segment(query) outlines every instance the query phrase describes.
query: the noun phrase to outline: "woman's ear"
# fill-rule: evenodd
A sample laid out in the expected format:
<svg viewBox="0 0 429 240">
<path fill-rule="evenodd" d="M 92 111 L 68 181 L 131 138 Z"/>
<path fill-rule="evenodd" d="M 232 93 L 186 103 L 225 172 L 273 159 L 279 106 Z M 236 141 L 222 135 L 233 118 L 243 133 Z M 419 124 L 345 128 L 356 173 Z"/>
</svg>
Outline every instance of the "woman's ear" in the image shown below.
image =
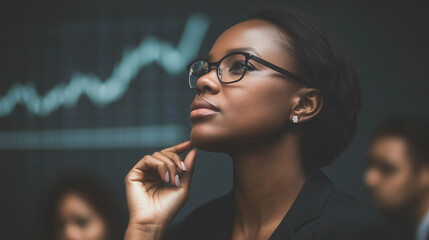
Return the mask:
<svg viewBox="0 0 429 240">
<path fill-rule="evenodd" d="M 290 118 L 292 122 L 297 123 L 301 122 L 305 122 L 315 117 L 319 113 L 321 109 L 323 104 L 323 100 L 321 92 L 317 89 L 313 88 L 303 88 L 298 90 L 297 95 L 297 99 L 296 104 L 294 104 L 292 109 Z"/>
</svg>

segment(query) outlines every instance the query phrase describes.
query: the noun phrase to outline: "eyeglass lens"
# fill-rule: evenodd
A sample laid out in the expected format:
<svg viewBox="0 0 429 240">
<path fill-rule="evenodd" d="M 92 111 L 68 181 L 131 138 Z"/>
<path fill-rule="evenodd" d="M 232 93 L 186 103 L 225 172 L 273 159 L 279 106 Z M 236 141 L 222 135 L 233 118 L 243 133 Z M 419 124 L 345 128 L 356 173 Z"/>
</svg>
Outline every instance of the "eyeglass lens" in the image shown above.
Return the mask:
<svg viewBox="0 0 429 240">
<path fill-rule="evenodd" d="M 247 62 L 245 56 L 241 54 L 234 54 L 224 58 L 222 61 L 221 61 L 217 70 L 217 74 L 220 81 L 226 83 L 233 82 L 238 80 L 242 78 L 245 72 Z M 195 62 L 190 66 L 189 71 L 189 86 L 192 90 L 197 87 L 197 80 L 202 76 L 208 73 L 209 69 L 207 61 L 200 60 Z"/>
</svg>

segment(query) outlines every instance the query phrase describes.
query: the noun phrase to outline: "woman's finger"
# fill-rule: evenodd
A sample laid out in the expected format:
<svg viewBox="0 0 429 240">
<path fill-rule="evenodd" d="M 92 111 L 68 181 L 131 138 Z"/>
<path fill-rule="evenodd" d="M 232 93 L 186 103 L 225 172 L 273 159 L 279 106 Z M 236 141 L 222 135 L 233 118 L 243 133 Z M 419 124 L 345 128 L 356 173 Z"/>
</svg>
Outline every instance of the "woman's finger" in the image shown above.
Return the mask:
<svg viewBox="0 0 429 240">
<path fill-rule="evenodd" d="M 180 154 L 181 153 L 185 151 L 190 149 L 193 146 L 190 140 L 183 142 L 169 148 L 164 149 L 164 150 Z"/>
<path fill-rule="evenodd" d="M 137 179 L 140 181 L 144 181 L 144 175 L 144 171 L 150 170 L 154 170 L 157 171 L 161 179 L 165 182 L 170 182 L 170 178 L 169 169 L 166 163 L 155 157 L 151 155 L 147 155 L 141 159 L 133 168 L 132 170 L 142 171 L 143 173 L 142 175 L 141 173 L 141 179 Z"/>
<path fill-rule="evenodd" d="M 181 157 L 176 153 L 169 151 L 165 150 L 161 150 L 161 153 L 173 160 L 181 171 L 181 172 L 188 169 L 185 167 Z"/>
<path fill-rule="evenodd" d="M 184 163 L 188 169 L 188 171 L 184 171 L 182 174 L 180 179 L 182 186 L 189 190 L 190 188 L 190 182 L 191 184 L 192 177 L 194 170 L 196 157 L 197 155 L 198 149 L 192 149 L 187 155 L 184 161 Z"/>
<path fill-rule="evenodd" d="M 180 163 L 176 163 L 175 160 L 173 160 L 162 153 L 160 152 L 156 152 L 151 156 L 153 156 L 159 159 L 164 162 L 167 166 L 169 170 L 170 177 L 171 183 L 177 186 L 179 186 L 179 184 L 180 183 L 176 182 L 176 176 L 178 176 L 178 172 L 176 169 L 177 167 L 181 171 L 180 166 L 181 168 Z"/>
</svg>

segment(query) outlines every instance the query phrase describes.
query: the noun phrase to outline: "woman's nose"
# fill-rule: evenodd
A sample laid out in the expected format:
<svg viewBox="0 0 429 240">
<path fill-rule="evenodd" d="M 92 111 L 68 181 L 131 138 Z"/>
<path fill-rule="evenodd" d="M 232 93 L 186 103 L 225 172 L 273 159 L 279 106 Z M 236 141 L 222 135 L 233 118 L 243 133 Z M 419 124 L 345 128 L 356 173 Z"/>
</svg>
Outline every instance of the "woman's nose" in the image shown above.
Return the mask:
<svg viewBox="0 0 429 240">
<path fill-rule="evenodd" d="M 216 67 L 213 67 L 208 73 L 200 77 L 197 81 L 196 87 L 197 93 L 205 92 L 203 91 L 208 91 L 212 93 L 212 94 L 215 93 L 219 92 L 220 88 L 220 82 L 217 75 L 217 71 Z"/>
</svg>

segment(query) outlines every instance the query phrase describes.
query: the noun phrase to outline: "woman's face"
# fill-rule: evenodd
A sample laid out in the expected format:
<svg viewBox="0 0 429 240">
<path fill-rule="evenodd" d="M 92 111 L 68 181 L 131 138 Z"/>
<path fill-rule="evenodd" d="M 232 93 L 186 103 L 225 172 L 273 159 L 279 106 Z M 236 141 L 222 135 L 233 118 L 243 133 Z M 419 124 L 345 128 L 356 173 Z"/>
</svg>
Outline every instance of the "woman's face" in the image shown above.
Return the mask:
<svg viewBox="0 0 429 240">
<path fill-rule="evenodd" d="M 106 226 L 101 216 L 79 195 L 73 192 L 69 192 L 62 197 L 59 204 L 58 213 L 59 223 L 60 229 L 58 229 L 58 239 L 63 240 L 102 240 L 106 239 Z"/>
<path fill-rule="evenodd" d="M 277 72 L 253 60 L 248 60 L 256 70 L 252 71 L 248 70 L 242 80 L 229 84 L 219 82 L 215 68 L 198 79 L 195 99 L 206 99 L 220 110 L 206 115 L 195 116 L 195 111 L 191 116 L 191 129 L 190 138 L 193 144 L 201 149 L 209 151 L 229 152 L 244 147 L 258 146 L 271 140 L 288 130 L 291 117 L 292 106 L 299 100 L 295 93 L 302 85 L 289 79 Z M 221 34 L 210 51 L 208 61 L 213 62 L 217 61 L 233 49 L 249 52 L 257 56 L 289 71 L 296 73 L 295 59 L 280 46 L 281 32 L 277 27 L 263 20 L 254 19 L 242 22 L 231 27 Z"/>
</svg>

